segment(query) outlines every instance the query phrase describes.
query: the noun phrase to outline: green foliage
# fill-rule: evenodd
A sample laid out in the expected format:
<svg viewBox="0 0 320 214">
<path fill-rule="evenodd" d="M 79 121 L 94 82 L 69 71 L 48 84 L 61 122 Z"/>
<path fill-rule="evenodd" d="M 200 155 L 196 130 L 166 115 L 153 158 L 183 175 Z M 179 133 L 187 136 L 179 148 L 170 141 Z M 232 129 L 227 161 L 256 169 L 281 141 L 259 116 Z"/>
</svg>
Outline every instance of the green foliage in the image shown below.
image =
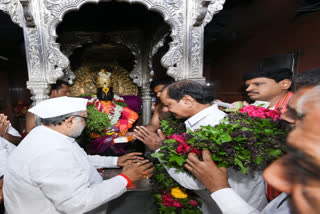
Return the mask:
<svg viewBox="0 0 320 214">
<path fill-rule="evenodd" d="M 93 132 L 101 135 L 104 136 L 105 134 L 104 130 L 110 129 L 111 127 L 110 118 L 109 120 L 108 115 L 102 112 L 100 112 L 96 109 L 94 105 L 91 105 L 87 106 L 88 119 L 86 122 L 86 127 L 89 132 Z"/>
<path fill-rule="evenodd" d="M 115 105 L 122 106 L 120 107 L 125 107 L 128 105 L 124 102 L 120 101 L 114 101 Z"/>
<path fill-rule="evenodd" d="M 171 113 L 168 119 L 169 120 L 161 120 L 160 124 L 161 128 L 161 130 L 165 135 L 169 136 L 175 133 L 182 133 L 186 131 L 183 119 L 176 119 Z"/>
<path fill-rule="evenodd" d="M 198 130 L 193 133 L 190 129 L 184 137 L 188 145 L 192 148 L 200 150 L 208 149 L 211 153 L 211 157 L 219 166 L 230 167 L 240 171 L 245 174 L 250 170 L 263 170 L 267 164 L 283 155 L 286 147 L 285 141 L 286 137 L 286 132 L 285 127 L 281 126 L 279 120 L 275 121 L 269 118 L 255 118 L 239 112 L 232 112 L 221 123 L 215 126 L 203 126 Z M 177 170 L 189 173 L 183 166 L 187 158 L 187 154 L 178 154 L 176 150 L 180 143 L 172 139 L 167 139 L 160 151 L 156 156 L 161 159 L 164 164 L 169 168 L 176 168 Z M 172 131 L 174 126 L 178 126 L 176 122 L 173 126 L 169 121 L 162 121 L 161 125 L 164 125 L 166 130 Z"/>
</svg>

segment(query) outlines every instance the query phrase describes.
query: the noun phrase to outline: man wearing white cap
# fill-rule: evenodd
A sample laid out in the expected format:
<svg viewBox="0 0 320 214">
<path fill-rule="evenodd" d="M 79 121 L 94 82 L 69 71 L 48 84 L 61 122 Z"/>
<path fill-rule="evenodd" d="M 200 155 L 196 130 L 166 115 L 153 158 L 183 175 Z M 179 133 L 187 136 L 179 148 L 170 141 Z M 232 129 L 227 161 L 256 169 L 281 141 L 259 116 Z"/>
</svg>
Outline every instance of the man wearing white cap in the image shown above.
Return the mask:
<svg viewBox="0 0 320 214">
<path fill-rule="evenodd" d="M 74 138 L 79 137 L 85 126 L 85 119 L 87 116 L 86 108 L 87 100 L 82 98 L 61 97 L 46 100 L 28 110 L 41 118 L 42 125 L 35 128 L 31 131 L 9 157 L 4 182 L 4 190 L 5 206 L 7 214 L 38 213 L 54 214 L 59 213 L 77 214 L 84 213 L 105 213 L 107 202 L 118 197 L 126 191 L 129 185 L 152 175 L 153 169 L 147 159 L 140 161 L 136 164 L 127 165 L 123 169 L 121 174 L 108 180 L 103 180 L 95 168 L 106 167 L 116 167 L 119 160 L 115 157 L 88 156 L 84 151 L 76 142 Z"/>
</svg>

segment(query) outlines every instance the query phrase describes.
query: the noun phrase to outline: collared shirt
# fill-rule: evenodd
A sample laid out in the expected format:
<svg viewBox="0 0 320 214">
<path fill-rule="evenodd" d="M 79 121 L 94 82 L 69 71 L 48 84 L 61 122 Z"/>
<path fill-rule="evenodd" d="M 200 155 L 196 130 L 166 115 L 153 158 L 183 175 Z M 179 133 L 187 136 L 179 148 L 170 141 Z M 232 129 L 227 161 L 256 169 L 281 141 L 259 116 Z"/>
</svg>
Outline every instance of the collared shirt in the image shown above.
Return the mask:
<svg viewBox="0 0 320 214">
<path fill-rule="evenodd" d="M 276 106 L 274 106 L 270 108 L 269 108 L 270 104 L 270 102 L 257 100 L 258 101 L 256 101 L 253 103 L 251 105 L 259 107 L 261 106 L 262 107 L 272 109 L 270 110 L 274 110 L 274 107 Z"/>
<path fill-rule="evenodd" d="M 225 117 L 226 115 L 227 114 L 220 110 L 219 110 L 217 105 L 215 104 L 214 104 L 209 107 L 204 109 L 191 117 L 187 120 L 185 122 L 186 128 L 188 128 L 192 130 L 193 131 L 201 128 L 201 126 L 211 125 L 212 126 L 219 124 L 221 119 Z"/>
<path fill-rule="evenodd" d="M 105 213 L 105 204 L 109 201 L 123 194 L 126 190 L 127 181 L 122 176 L 116 176 L 108 180 L 103 181 L 93 164 L 99 167 L 115 167 L 115 158 L 88 156 L 82 148 L 76 143 L 75 139 L 71 138 L 44 126 L 38 126 L 31 131 L 10 155 L 8 159 L 7 170 L 4 179 L 4 193 L 6 210 L 8 214 L 37 213 L 55 214 L 60 213 L 77 214 L 90 212 L 91 213 Z"/>
<path fill-rule="evenodd" d="M 211 194 L 212 199 L 217 203 L 221 210 L 223 214 L 290 214 L 290 211 L 288 203 L 288 195 L 284 193 L 281 194 L 276 198 L 269 203 L 261 212 L 251 206 L 246 202 L 237 194 L 236 194 L 234 190 L 230 188 L 226 188 L 217 191 Z"/>
<path fill-rule="evenodd" d="M 270 107 L 270 102 L 264 101 L 260 101 L 258 100 L 251 104 L 252 105 L 257 106 L 261 106 L 265 108 L 269 108 L 269 109 L 278 111 L 282 113 L 283 113 L 287 110 L 287 106 L 289 101 L 292 97 L 294 94 L 290 91 L 286 93 L 274 106 Z"/>
<path fill-rule="evenodd" d="M 264 181 L 262 177 L 261 172 L 256 172 L 252 175 L 244 175 L 240 172 L 230 168 L 228 171 L 228 182 L 232 189 L 241 196 L 244 200 L 257 209 L 262 210 L 267 203 L 267 198 L 266 198 Z M 193 177 L 187 174 L 188 173 L 176 172 L 176 168 L 166 168 L 170 176 L 176 180 L 179 184 L 188 189 L 195 190 L 201 190 L 196 192 L 201 198 L 203 202 L 202 212 L 206 214 L 212 213 L 219 214 L 220 210 L 210 196 L 210 193 L 206 191 L 204 186 L 197 180 Z M 192 131 L 198 129 L 202 126 L 209 125 L 213 126 L 220 123 L 221 120 L 226 114 L 218 109 L 217 105 L 213 105 L 203 110 L 187 120 L 185 123 L 187 128 L 190 128 Z"/>
<path fill-rule="evenodd" d="M 0 176 L 4 175 L 6 169 L 7 159 L 9 155 L 16 147 L 16 146 L 5 139 L 6 138 L 0 137 Z M 18 131 L 13 128 L 11 124 L 10 123 L 8 129 L 7 133 L 13 136 L 20 137 L 22 137 L 21 136 Z"/>
</svg>

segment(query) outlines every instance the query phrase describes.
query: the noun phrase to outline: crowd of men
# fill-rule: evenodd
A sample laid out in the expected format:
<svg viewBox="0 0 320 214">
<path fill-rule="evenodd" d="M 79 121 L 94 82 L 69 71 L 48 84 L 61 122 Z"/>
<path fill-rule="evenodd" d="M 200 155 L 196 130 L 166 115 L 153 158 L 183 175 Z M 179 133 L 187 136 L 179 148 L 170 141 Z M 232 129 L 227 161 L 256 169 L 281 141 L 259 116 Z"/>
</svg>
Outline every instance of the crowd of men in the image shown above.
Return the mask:
<svg viewBox="0 0 320 214">
<path fill-rule="evenodd" d="M 10 214 L 31 213 L 106 213 L 107 203 L 125 193 L 131 184 L 152 176 L 154 168 L 148 160 L 141 157 L 139 152 L 117 157 L 88 156 L 75 140 L 82 132 L 85 126 L 87 99 L 57 95 L 29 109 L 30 115 L 40 118 L 40 125 L 32 127 L 29 133 L 20 143 L 21 138 L 11 126 L 5 115 L 0 115 L 0 145 L 6 148 L 6 158 L 2 165 L 3 185 L 3 194 L 0 199 L 4 199 L 5 211 Z M 282 112 L 282 118 L 294 125 L 287 138 L 288 153 L 273 163 L 263 172 L 255 172 L 251 175 L 244 175 L 236 170 L 217 166 L 211 158 L 207 150 L 202 151 L 202 160 L 194 153 L 189 154 L 185 166 L 194 176 L 177 171 L 173 168 L 167 169 L 169 175 L 184 187 L 195 191 L 203 202 L 202 213 L 225 214 L 288 214 L 292 213 L 311 214 L 320 213 L 320 74 L 320 70 L 305 71 L 293 78 L 290 69 L 261 68 L 248 72 L 244 77 L 248 95 L 254 101 L 253 105 L 261 105 Z M 140 140 L 152 151 L 159 149 L 164 139 L 163 133 L 158 129 L 161 115 L 169 112 L 177 118 L 185 118 L 185 127 L 195 131 L 204 125 L 217 125 L 226 114 L 215 104 L 210 104 L 215 98 L 205 85 L 189 80 L 184 80 L 164 85 L 157 91 L 161 104 L 153 121 L 147 126 L 136 127 L 133 133 L 134 138 Z M 121 174 L 107 180 L 103 180 L 96 168 L 122 167 Z M 267 197 L 269 185 L 280 192 L 272 198 Z M 8 150 L 8 145 L 20 142 L 18 146 Z M 291 91 L 293 84 L 296 88 L 295 95 Z"/>
</svg>

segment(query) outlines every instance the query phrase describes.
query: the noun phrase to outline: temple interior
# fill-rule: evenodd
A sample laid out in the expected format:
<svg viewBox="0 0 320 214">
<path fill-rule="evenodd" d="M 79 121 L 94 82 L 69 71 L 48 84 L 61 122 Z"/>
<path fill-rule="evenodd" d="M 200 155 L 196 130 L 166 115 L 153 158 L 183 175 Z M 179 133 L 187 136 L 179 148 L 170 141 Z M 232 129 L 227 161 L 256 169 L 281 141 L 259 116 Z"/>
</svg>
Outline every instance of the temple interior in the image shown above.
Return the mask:
<svg viewBox="0 0 320 214">
<path fill-rule="evenodd" d="M 224 9 L 214 16 L 211 22 L 204 28 L 203 75 L 216 93 L 217 98 L 230 102 L 244 98 L 241 76 L 247 71 L 256 67 L 262 57 L 277 55 L 290 55 L 294 66 L 294 72 L 301 72 L 319 66 L 319 62 L 316 58 L 320 43 L 318 39 L 320 34 L 320 14 L 315 10 L 305 10 L 306 6 L 311 5 L 312 1 L 285 0 L 281 1 L 273 0 L 228 0 L 224 5 Z M 57 41 L 60 45 L 61 51 L 67 55 L 70 61 L 70 70 L 75 71 L 84 66 L 88 66 L 97 71 L 101 69 L 112 69 L 115 65 L 129 73 L 135 69 L 141 69 L 141 61 L 147 60 L 148 69 L 152 70 L 154 79 L 166 76 L 166 69 L 161 64 L 161 57 L 168 51 L 171 38 L 167 35 L 171 31 L 170 27 L 161 15 L 140 4 L 113 1 L 94 4 L 90 3 L 82 5 L 79 10 L 73 10 L 62 17 L 62 21 L 57 27 Z M 17 129 L 21 131 L 24 129 L 24 114 L 18 109 L 31 104 L 30 91 L 25 87 L 28 76 L 23 31 L 19 26 L 13 23 L 8 15 L 0 10 L 0 66 L 1 96 L 0 110 L 9 116 Z M 163 42 L 152 56 L 146 59 L 145 52 L 150 49 L 143 41 L 152 41 L 155 37 L 162 38 Z M 142 95 L 139 88 L 137 94 Z"/>
<path fill-rule="evenodd" d="M 40 116 L 44 125 L 36 128 L 51 128 L 82 149 L 76 150 L 85 164 L 89 159 L 87 154 L 111 157 L 112 162 L 92 170 L 100 181 L 121 175 L 121 184 L 127 193 L 108 201 L 108 214 L 140 214 L 157 213 L 157 206 L 173 208 L 163 203 L 165 197 L 175 194 L 186 203 L 186 207 L 196 208 L 202 203 L 188 199 L 189 195 L 181 191 L 189 188 L 170 187 L 172 193 L 158 189 L 152 181 L 150 169 L 136 170 L 147 165 L 142 161 L 143 157 L 154 163 L 161 162 L 162 170 L 172 161 L 189 170 L 186 181 L 191 181 L 192 172 L 225 166 L 222 189 L 233 188 L 228 179 L 229 167 L 218 154 L 228 159 L 243 170 L 251 157 L 256 164 L 264 159 L 244 146 L 233 146 L 232 154 L 241 154 L 235 158 L 227 152 L 217 150 L 203 151 L 212 149 L 210 143 L 221 137 L 221 146 L 231 150 L 231 136 L 239 140 L 250 140 L 255 137 L 242 135 L 250 130 L 242 124 L 250 124 L 248 112 L 242 112 L 246 119 L 234 119 L 237 124 L 229 129 L 240 126 L 241 131 L 228 135 L 228 128 L 220 128 L 221 134 L 211 130 L 219 125 L 233 125 L 226 115 L 234 113 L 239 115 L 239 108 L 235 110 L 229 109 L 234 101 L 248 101 L 248 106 L 253 108 L 254 101 L 267 103 L 266 111 L 276 112 L 270 123 L 282 118 L 287 108 L 295 117 L 295 122 L 306 116 L 287 104 L 295 92 L 291 84 L 292 76 L 283 79 L 289 82 L 284 95 L 272 106 L 270 100 L 253 99 L 247 92 L 243 77 L 248 71 L 262 71 L 259 66 L 273 67 L 294 75 L 320 67 L 318 56 L 320 45 L 320 0 L 224 0 L 148 0 L 0 0 L 0 113 L 7 115 L 13 127 L 22 133 L 21 139 L 27 135 L 26 115 L 28 108 L 49 98 L 51 84 L 58 80 L 64 80 L 65 87 L 70 88 L 71 96 L 80 97 L 88 100 L 61 97 L 70 100 L 82 100 L 82 109 L 43 118 L 35 112 L 34 124 L 40 125 Z M 198 97 L 205 95 L 201 102 L 188 94 L 175 100 L 166 95 L 167 104 L 157 96 L 163 92 L 152 89 L 152 82 L 169 76 L 176 80 L 188 79 L 204 84 L 195 89 Z M 292 159 L 300 159 L 290 155 L 290 149 L 282 151 L 284 139 L 278 139 L 280 146 L 269 139 L 278 132 L 284 137 L 287 132 L 256 126 L 249 131 L 261 129 L 264 139 L 250 144 L 256 150 L 267 144 L 273 148 L 265 149 L 267 155 L 276 159 L 285 154 Z M 182 159 L 192 157 L 202 164 L 211 159 L 223 162 L 204 167 L 191 167 L 190 162 Z M 172 125 L 173 133 L 161 135 L 160 121 Z M 185 97 L 186 108 L 169 109 L 169 99 L 178 104 Z M 203 142 L 196 138 L 187 138 L 204 128 L 213 136 L 205 133 Z M 130 188 L 131 180 L 123 175 L 126 170 L 140 177 Z M 175 181 L 159 174 L 154 176 L 166 185 L 173 185 Z M 146 128 L 153 114 L 157 113 L 157 128 Z M 9 122 L 4 120 L 0 125 L 5 131 L 1 138 L 8 132 Z M 69 124 L 78 133 L 70 135 L 64 128 Z M 119 159 L 131 152 L 141 152 L 124 161 Z M 269 192 L 269 183 L 264 183 L 261 176 L 261 190 Z M 213 102 L 220 101 L 228 108 L 225 112 Z M 57 142 L 55 135 L 42 135 L 48 138 L 48 142 Z M 59 118 L 61 122 L 45 124 L 53 118 Z M 265 196 L 254 187 L 257 198 Z M 0 190 L 0 214 L 4 208 L 1 204 L 3 197 Z M 137 111 L 129 106 L 129 101 L 138 106 Z M 199 150 L 191 144 L 195 142 L 203 147 Z M 208 188 L 202 192 L 213 194 L 217 189 L 213 191 Z M 56 162 L 65 161 L 48 154 Z M 286 195 L 277 208 L 286 200 L 293 197 Z M 200 124 L 197 128 L 192 126 L 201 121 L 211 122 Z M 246 185 L 240 184 L 238 188 L 247 191 Z M 137 137 L 137 133 L 145 136 L 146 140 Z M 154 203 L 153 196 L 163 202 Z M 190 122 L 179 120 L 193 117 Z M 203 173 L 203 178 L 209 179 L 208 173 Z M 237 201 L 226 197 L 231 204 Z M 69 203 L 62 200 L 58 206 Z M 298 153 L 300 148 L 290 148 Z M 176 135 L 182 126 L 184 131 Z M 302 167 L 299 161 L 293 165 Z M 86 165 L 76 163 L 72 167 Z M 163 163 L 162 157 L 170 160 Z M 92 188 L 87 183 L 84 189 Z M 163 149 L 166 153 L 156 154 Z M 170 145 L 179 146 L 173 150 Z M 207 91 L 215 95 L 213 99 Z M 255 180 L 253 172 L 250 180 Z M 23 181 L 27 176 L 19 176 Z M 210 200 L 218 208 L 219 204 Z M 255 108 L 260 109 L 261 105 L 257 104 Z M 148 147 L 149 142 L 155 149 Z M 177 170 L 171 174 L 183 172 Z M 45 171 L 52 166 L 45 166 Z M 260 92 L 251 91 L 253 95 Z"/>
</svg>

